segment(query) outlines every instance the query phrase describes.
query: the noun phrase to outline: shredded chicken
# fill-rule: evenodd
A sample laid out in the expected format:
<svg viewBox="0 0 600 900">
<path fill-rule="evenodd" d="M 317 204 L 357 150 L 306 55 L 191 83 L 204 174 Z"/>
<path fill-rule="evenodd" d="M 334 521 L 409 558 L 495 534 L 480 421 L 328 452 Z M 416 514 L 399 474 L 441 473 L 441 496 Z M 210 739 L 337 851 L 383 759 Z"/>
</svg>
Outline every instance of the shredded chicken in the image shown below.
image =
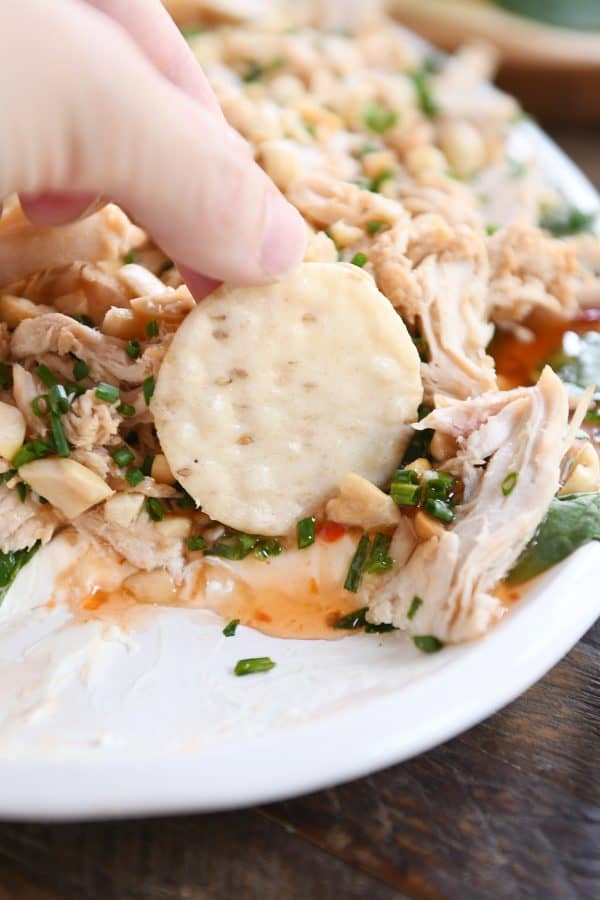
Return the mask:
<svg viewBox="0 0 600 900">
<path fill-rule="evenodd" d="M 74 400 L 68 412 L 63 419 L 63 425 L 67 439 L 76 448 L 91 450 L 96 446 L 114 444 L 122 418 L 113 406 L 108 404 L 97 397 L 94 390 L 90 389 Z"/>
<path fill-rule="evenodd" d="M 57 527 L 61 524 L 62 520 L 54 509 L 48 504 L 44 505 L 28 496 L 23 502 L 17 491 L 2 484 L 0 488 L 0 551 L 7 552 L 31 547 L 38 541 L 45 545 L 51 539 Z"/>
<path fill-rule="evenodd" d="M 390 622 L 417 635 L 432 635 L 444 642 L 468 640 L 482 635 L 501 614 L 502 602 L 492 593 L 495 586 L 505 576 L 532 535 L 558 489 L 561 459 L 566 449 L 564 439 L 568 418 L 568 397 L 563 384 L 548 367 L 535 387 L 496 392 L 433 411 L 416 428 L 433 428 L 459 438 L 458 455 L 443 467 L 463 480 L 465 487 L 464 499 L 456 512 L 455 523 L 440 536 L 416 545 L 405 566 L 396 569 L 381 583 L 369 585 L 371 613 L 374 622 Z M 506 477 L 516 472 L 514 487 L 508 494 L 503 489 Z M 409 620 L 407 613 L 415 596 L 423 601 Z"/>
<path fill-rule="evenodd" d="M 133 361 L 125 352 L 126 341 L 107 336 L 62 314 L 56 313 L 24 321 L 14 331 L 11 347 L 12 356 L 18 360 L 36 359 L 50 353 L 62 356 L 73 354 L 87 362 L 91 377 L 97 380 L 120 381 L 133 385 L 140 384 L 155 371 L 154 359 L 156 352 L 151 345 L 145 355 Z"/>
<path fill-rule="evenodd" d="M 155 524 L 144 514 L 140 515 L 133 528 L 126 528 L 113 522 L 107 522 L 101 512 L 93 510 L 79 517 L 74 523 L 76 528 L 85 534 L 93 536 L 107 543 L 119 554 L 137 568 L 148 571 L 160 567 L 166 568 L 175 580 L 180 580 L 183 568 L 182 540 L 163 535 Z"/>
</svg>

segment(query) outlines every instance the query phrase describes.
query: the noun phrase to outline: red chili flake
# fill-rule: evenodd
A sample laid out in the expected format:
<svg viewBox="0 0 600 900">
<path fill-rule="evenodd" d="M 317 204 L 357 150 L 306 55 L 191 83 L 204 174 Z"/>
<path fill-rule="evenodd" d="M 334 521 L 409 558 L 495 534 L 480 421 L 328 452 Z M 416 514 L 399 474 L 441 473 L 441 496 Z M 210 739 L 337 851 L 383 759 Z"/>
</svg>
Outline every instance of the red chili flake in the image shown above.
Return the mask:
<svg viewBox="0 0 600 900">
<path fill-rule="evenodd" d="M 317 527 L 317 536 L 324 540 L 325 542 L 330 543 L 336 542 L 338 540 L 345 534 L 347 530 L 345 526 L 335 522 L 329 521 L 325 521 Z"/>
</svg>

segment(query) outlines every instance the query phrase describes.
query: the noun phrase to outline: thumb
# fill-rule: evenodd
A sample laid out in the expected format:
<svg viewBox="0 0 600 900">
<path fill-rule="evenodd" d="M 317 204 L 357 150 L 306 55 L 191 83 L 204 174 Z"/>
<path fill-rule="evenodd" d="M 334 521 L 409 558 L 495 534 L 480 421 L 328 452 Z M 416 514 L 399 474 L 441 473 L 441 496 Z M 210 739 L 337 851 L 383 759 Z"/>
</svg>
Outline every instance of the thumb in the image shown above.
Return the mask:
<svg viewBox="0 0 600 900">
<path fill-rule="evenodd" d="M 259 283 L 284 273 L 301 260 L 307 231 L 301 218 L 252 159 L 246 143 L 225 122 L 164 78 L 149 62 L 126 32 L 109 18 L 77 2 L 61 2 L 53 14 L 53 41 L 40 33 L 39 21 L 43 21 L 44 0 L 24 0 L 0 12 L 0 77 L 4 66 L 12 74 L 0 83 L 18 85 L 21 96 L 0 92 L 0 109 L 9 133 L 26 140 L 27 152 L 0 149 L 0 190 L 36 193 L 43 190 L 99 193 L 123 205 L 151 234 L 164 250 L 185 267 L 217 279 L 240 283 Z"/>
</svg>

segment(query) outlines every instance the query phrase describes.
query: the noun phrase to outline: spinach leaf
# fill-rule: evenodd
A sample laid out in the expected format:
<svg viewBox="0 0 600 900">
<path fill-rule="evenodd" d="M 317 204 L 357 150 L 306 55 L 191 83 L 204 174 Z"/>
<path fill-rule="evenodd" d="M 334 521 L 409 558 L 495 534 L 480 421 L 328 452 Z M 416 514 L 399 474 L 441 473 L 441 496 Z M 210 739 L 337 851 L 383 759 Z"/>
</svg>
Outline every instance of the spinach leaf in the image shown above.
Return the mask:
<svg viewBox="0 0 600 900">
<path fill-rule="evenodd" d="M 513 12 L 555 25 L 571 28 L 588 29 L 600 29 L 600 11 L 596 0 L 495 0 L 498 4 Z"/>
<path fill-rule="evenodd" d="M 1 604 L 9 588 L 20 570 L 30 561 L 41 545 L 39 541 L 31 547 L 5 553 L 0 552 L 0 604 Z"/>
<path fill-rule="evenodd" d="M 539 223 L 540 228 L 547 230 L 555 237 L 563 237 L 576 234 L 593 232 L 597 217 L 597 212 L 585 212 L 574 207 L 565 206 L 551 209 L 541 215 Z"/>
<path fill-rule="evenodd" d="M 554 498 L 544 519 L 507 578 L 508 584 L 519 584 L 539 574 L 564 559 L 580 547 L 594 540 L 600 540 L 600 493 L 569 494 L 563 498 Z"/>
</svg>

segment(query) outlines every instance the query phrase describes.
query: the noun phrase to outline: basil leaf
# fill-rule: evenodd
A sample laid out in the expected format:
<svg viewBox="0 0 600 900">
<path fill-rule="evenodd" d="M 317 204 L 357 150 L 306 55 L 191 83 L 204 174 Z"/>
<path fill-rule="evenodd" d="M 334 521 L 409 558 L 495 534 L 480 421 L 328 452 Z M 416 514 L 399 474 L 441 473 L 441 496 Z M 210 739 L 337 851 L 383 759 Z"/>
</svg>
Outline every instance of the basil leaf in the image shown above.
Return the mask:
<svg viewBox="0 0 600 900">
<path fill-rule="evenodd" d="M 32 547 L 6 553 L 0 552 L 0 604 L 1 604 L 8 590 L 15 579 L 19 571 L 30 561 L 41 545 L 38 540 Z"/>
<path fill-rule="evenodd" d="M 521 555 L 506 580 L 510 584 L 519 584 L 545 571 L 568 556 L 580 547 L 594 540 L 600 540 L 600 493 L 569 494 L 563 498 L 554 498 L 545 517 L 542 521 L 533 537 Z"/>
<path fill-rule="evenodd" d="M 583 29 L 600 29 L 600 10 L 597 0 L 495 0 L 499 5 L 513 12 L 551 24 L 565 27 Z"/>
</svg>

